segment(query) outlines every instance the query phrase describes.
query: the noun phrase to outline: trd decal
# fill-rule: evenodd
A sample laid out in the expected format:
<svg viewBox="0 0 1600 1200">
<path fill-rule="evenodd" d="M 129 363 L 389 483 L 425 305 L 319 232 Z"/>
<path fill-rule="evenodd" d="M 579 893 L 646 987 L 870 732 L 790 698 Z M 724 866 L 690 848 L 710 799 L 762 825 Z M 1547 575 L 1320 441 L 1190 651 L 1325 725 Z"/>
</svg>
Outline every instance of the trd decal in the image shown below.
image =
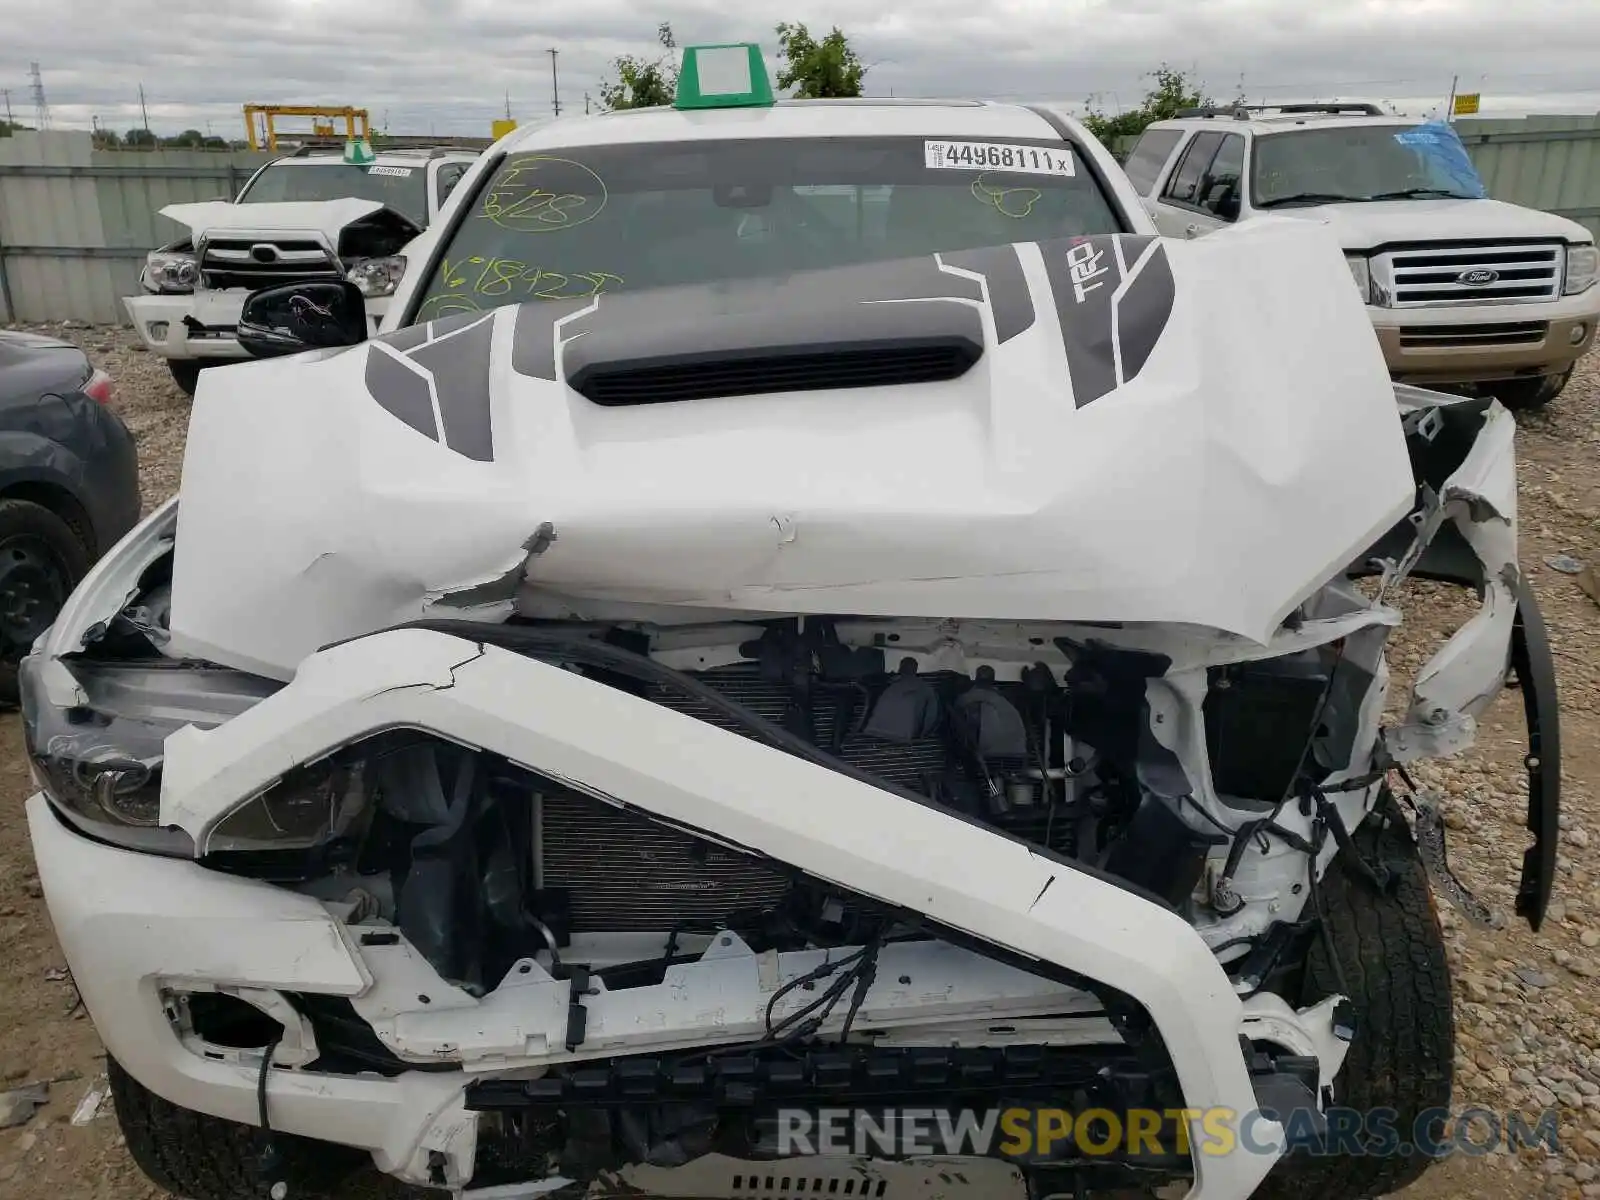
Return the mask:
<svg viewBox="0 0 1600 1200">
<path fill-rule="evenodd" d="M 1134 379 L 1142 369 L 1169 320 L 1175 296 L 1174 281 L 1164 247 L 1152 236 L 1104 235 L 1039 243 L 1053 294 L 1076 405 L 1080 408 Z"/>
</svg>

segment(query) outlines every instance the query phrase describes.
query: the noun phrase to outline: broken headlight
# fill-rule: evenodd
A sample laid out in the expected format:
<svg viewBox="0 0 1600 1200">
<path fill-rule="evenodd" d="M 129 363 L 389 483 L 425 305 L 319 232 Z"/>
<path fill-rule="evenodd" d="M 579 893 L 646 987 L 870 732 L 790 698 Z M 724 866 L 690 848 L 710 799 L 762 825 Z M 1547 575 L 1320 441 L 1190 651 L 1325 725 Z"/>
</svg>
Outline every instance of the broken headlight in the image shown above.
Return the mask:
<svg viewBox="0 0 1600 1200">
<path fill-rule="evenodd" d="M 359 260 L 353 263 L 346 272 L 346 280 L 356 285 L 364 297 L 371 299 L 389 296 L 396 291 L 404 275 L 407 261 L 403 255 Z"/>
<path fill-rule="evenodd" d="M 288 866 L 303 861 L 306 850 L 330 852 L 341 842 L 353 843 L 369 817 L 364 761 L 341 757 L 297 768 L 263 791 L 247 800 L 216 824 L 201 849 L 203 858 L 218 854 L 241 856 L 285 855 Z"/>
<path fill-rule="evenodd" d="M 159 294 L 191 294 L 200 277 L 196 255 L 188 250 L 154 250 L 148 254 L 141 276 L 141 283 L 147 291 Z"/>
<path fill-rule="evenodd" d="M 21 663 L 19 682 L 25 740 L 35 780 L 57 813 L 68 823 L 91 838 L 143 852 L 192 858 L 195 849 L 187 832 L 160 824 L 161 772 L 166 736 L 187 725 L 214 727 L 275 691 L 280 684 L 223 668 L 193 668 L 179 665 L 75 664 L 69 669 L 61 660 L 31 655 Z M 70 684 L 70 702 L 53 701 L 40 676 L 46 668 L 56 672 L 58 692 Z"/>
</svg>

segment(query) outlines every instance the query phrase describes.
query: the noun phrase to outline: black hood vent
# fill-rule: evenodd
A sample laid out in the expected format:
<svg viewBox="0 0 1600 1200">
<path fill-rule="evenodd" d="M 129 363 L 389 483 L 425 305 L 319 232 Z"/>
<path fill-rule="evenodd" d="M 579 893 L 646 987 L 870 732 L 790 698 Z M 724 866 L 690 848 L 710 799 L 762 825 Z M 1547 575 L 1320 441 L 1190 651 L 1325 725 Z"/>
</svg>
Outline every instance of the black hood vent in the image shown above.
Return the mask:
<svg viewBox="0 0 1600 1200">
<path fill-rule="evenodd" d="M 571 377 L 573 387 L 592 402 L 606 406 L 624 406 L 737 396 L 940 382 L 961 377 L 982 356 L 981 344 L 956 337 L 932 337 L 879 345 L 824 346 L 813 349 L 707 353 L 648 364 L 618 364 L 586 367 Z"/>
<path fill-rule="evenodd" d="M 563 371 L 570 386 L 594 404 L 626 406 L 740 396 L 943 382 L 963 376 L 985 353 L 983 316 L 969 280 L 942 271 L 932 257 L 805 273 L 784 278 L 654 290 L 603 296 L 594 310 L 561 326 Z M 535 321 L 519 322 L 517 340 L 542 338 Z"/>
</svg>

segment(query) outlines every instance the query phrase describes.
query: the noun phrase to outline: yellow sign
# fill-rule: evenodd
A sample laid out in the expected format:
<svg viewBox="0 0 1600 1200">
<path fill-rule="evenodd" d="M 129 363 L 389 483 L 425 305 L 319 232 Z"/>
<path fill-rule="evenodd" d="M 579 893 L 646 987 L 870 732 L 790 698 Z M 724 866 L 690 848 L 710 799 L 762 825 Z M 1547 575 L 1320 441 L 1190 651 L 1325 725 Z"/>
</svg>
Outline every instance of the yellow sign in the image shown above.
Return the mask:
<svg viewBox="0 0 1600 1200">
<path fill-rule="evenodd" d="M 492 135 L 496 140 L 517 129 L 517 123 L 513 118 L 495 119 L 492 126 Z"/>
<path fill-rule="evenodd" d="M 1479 113 L 1481 94 L 1477 93 L 1459 94 L 1455 96 L 1453 111 L 1453 115 L 1471 115 Z"/>
</svg>

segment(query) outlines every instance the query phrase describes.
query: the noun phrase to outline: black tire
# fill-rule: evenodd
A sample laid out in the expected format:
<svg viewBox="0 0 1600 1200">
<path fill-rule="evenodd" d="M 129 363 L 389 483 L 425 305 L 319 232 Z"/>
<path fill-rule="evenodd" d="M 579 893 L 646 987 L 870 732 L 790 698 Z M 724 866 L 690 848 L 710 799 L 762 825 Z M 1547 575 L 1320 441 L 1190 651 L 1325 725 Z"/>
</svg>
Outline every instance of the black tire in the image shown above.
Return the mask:
<svg viewBox="0 0 1600 1200">
<path fill-rule="evenodd" d="M 136 1164 L 154 1184 L 184 1200 L 270 1200 L 270 1182 L 264 1178 L 259 1167 L 267 1139 L 260 1129 L 179 1108 L 146 1089 L 108 1056 L 108 1079 L 116 1113 L 128 1149 Z M 331 1196 L 355 1171 L 371 1162 L 369 1155 L 349 1148 L 286 1134 L 272 1136 L 290 1198 Z"/>
<path fill-rule="evenodd" d="M 186 395 L 192 398 L 196 391 L 199 375 L 205 364 L 197 360 L 168 359 L 167 364 L 173 380 Z"/>
<path fill-rule="evenodd" d="M 1482 389 L 1495 396 L 1506 409 L 1513 411 L 1529 411 L 1547 406 L 1561 394 L 1573 373 L 1573 367 L 1568 367 L 1565 371 L 1557 374 L 1523 379 L 1501 381 L 1482 385 Z"/>
<path fill-rule="evenodd" d="M 1318 888 L 1357 1023 L 1357 1035 L 1334 1082 L 1336 1107 L 1359 1110 L 1392 1109 L 1398 1141 L 1409 1145 L 1422 1115 L 1449 1107 L 1453 1083 L 1454 1029 L 1451 983 L 1442 931 L 1428 880 L 1414 839 L 1391 797 L 1353 835 L 1366 862 L 1386 865 L 1397 877 L 1397 886 L 1384 894 L 1354 873 L 1343 857 L 1336 858 Z M 1371 1154 L 1289 1161 L 1280 1164 L 1256 1195 L 1264 1200 L 1369 1200 L 1396 1192 L 1419 1179 L 1435 1160 L 1420 1151 L 1407 1156 Z M 1299 1004 L 1304 1007 L 1342 990 L 1320 935 L 1308 952 Z M 1437 1140 L 1442 1134 L 1436 1121 L 1428 1133 Z"/>
<path fill-rule="evenodd" d="M 87 530 L 80 530 L 48 508 L 24 499 L 0 499 L 0 705 L 15 705 L 18 699 L 17 669 L 35 638 L 53 623 L 63 603 L 92 564 Z"/>
</svg>

